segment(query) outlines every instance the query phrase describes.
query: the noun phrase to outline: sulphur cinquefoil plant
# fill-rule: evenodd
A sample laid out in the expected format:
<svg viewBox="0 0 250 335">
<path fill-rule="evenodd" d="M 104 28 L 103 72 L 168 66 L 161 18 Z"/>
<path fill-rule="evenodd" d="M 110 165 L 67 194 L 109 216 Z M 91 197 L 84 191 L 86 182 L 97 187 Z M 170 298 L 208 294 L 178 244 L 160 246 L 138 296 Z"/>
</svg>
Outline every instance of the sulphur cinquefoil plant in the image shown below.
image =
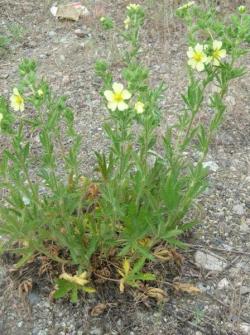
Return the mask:
<svg viewBox="0 0 250 335">
<path fill-rule="evenodd" d="M 0 100 L 0 135 L 7 145 L 1 154 L 0 179 L 3 200 L 0 210 L 0 234 L 2 238 L 2 249 L 21 255 L 16 266 L 22 266 L 41 254 L 50 262 L 61 265 L 61 273 L 56 281 L 55 299 L 69 294 L 73 302 L 77 301 L 79 291 L 93 293 L 98 280 L 110 280 L 116 282 L 122 293 L 129 286 L 142 288 L 143 281 L 158 280 L 150 268 L 152 263 L 177 258 L 174 248 L 184 248 L 183 233 L 192 228 L 197 221 L 194 216 L 191 221 L 187 218 L 195 214 L 195 201 L 207 186 L 207 171 L 203 164 L 214 134 L 222 123 L 226 108 L 224 101 L 230 81 L 244 74 L 245 69 L 236 65 L 237 60 L 246 52 L 250 36 L 250 17 L 243 5 L 224 21 L 217 14 L 215 9 L 201 8 L 192 1 L 177 9 L 177 16 L 186 22 L 188 33 L 187 62 L 188 87 L 181 95 L 184 107 L 178 111 L 175 124 L 167 127 L 166 134 L 161 138 L 157 137 L 163 111 L 159 105 L 167 91 L 163 82 L 152 88 L 149 83 L 149 70 L 143 63 L 140 41 L 140 36 L 145 17 L 144 9 L 139 4 L 130 4 L 127 8 L 123 26 L 117 35 L 124 41 L 123 69 L 113 77 L 112 68 L 102 59 L 96 63 L 96 72 L 103 82 L 100 93 L 108 112 L 108 117 L 103 127 L 110 144 L 105 152 L 97 152 L 97 178 L 85 177 L 78 158 L 81 145 L 80 137 L 74 129 L 74 114 L 66 103 L 66 98 L 55 96 L 47 82 L 36 77 L 36 63 L 25 59 L 20 66 L 20 81 L 13 91 L 9 101 L 2 96 Z M 114 26 L 112 19 L 103 18 L 101 22 L 106 30 Z M 202 123 L 200 115 L 210 109 L 206 123 Z M 217 90 L 210 91 L 211 83 Z"/>
</svg>

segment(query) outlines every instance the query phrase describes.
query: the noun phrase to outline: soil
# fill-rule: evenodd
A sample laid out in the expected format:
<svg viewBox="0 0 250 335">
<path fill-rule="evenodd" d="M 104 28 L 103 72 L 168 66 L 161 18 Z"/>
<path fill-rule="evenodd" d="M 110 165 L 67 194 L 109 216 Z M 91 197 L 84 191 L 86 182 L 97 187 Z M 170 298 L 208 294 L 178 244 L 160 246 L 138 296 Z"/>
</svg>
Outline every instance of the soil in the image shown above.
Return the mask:
<svg viewBox="0 0 250 335">
<path fill-rule="evenodd" d="M 116 335 L 156 335 L 160 334 L 175 335 L 238 335 L 250 334 L 250 177 L 249 173 L 250 149 L 250 120 L 249 113 L 250 55 L 241 60 L 249 72 L 244 78 L 234 81 L 226 99 L 228 110 L 223 126 L 215 139 L 207 160 L 210 167 L 209 188 L 199 200 L 201 222 L 192 235 L 190 248 L 183 253 L 184 263 L 175 280 L 191 283 L 202 290 L 200 294 L 194 295 L 174 292 L 167 286 L 163 286 L 169 297 L 166 303 L 158 305 L 151 301 L 145 305 L 136 300 L 132 291 L 123 295 L 111 294 L 111 289 L 73 305 L 67 301 L 51 301 L 46 286 L 33 285 L 33 290 L 23 297 L 17 289 L 17 282 L 12 280 L 8 266 L 0 266 L 0 335 Z M 105 111 L 98 93 L 100 86 L 93 69 L 95 61 L 100 58 L 108 59 L 118 74 L 121 46 L 118 39 L 111 33 L 104 33 L 99 26 L 99 18 L 104 15 L 113 16 L 122 26 L 124 9 L 130 1 L 113 0 L 105 1 L 82 1 L 89 10 L 90 15 L 76 22 L 56 20 L 50 13 L 51 1 L 22 1 L 0 0 L 0 31 L 7 32 L 14 25 L 20 28 L 12 35 L 13 39 L 8 49 L 1 54 L 0 75 L 0 92 L 8 98 L 18 79 L 18 65 L 22 58 L 35 58 L 38 62 L 39 74 L 45 77 L 57 93 L 67 95 L 69 104 L 75 109 L 76 126 L 84 141 L 82 153 L 82 169 L 91 175 L 94 163 L 94 151 L 104 149 L 107 144 L 103 139 L 102 122 L 105 117 Z M 145 61 L 151 70 L 152 84 L 164 80 L 168 87 L 163 107 L 166 112 L 161 129 L 164 133 L 164 124 L 172 121 L 181 106 L 180 93 L 186 88 L 186 48 L 185 29 L 174 17 L 174 9 L 179 5 L 177 0 L 142 1 L 149 12 L 142 38 L 142 48 L 145 55 Z M 220 268 L 216 271 L 208 270 L 204 260 L 199 263 L 197 258 L 202 253 L 207 255 L 212 253 L 212 263 Z M 223 14 L 236 7 L 239 3 L 232 0 L 218 5 Z M 91 309 L 101 303 L 106 305 L 105 311 L 98 316 L 91 316 Z M 80 29 L 85 33 L 76 35 L 75 29 Z M 25 278 L 28 280 L 31 274 L 27 273 Z"/>
</svg>

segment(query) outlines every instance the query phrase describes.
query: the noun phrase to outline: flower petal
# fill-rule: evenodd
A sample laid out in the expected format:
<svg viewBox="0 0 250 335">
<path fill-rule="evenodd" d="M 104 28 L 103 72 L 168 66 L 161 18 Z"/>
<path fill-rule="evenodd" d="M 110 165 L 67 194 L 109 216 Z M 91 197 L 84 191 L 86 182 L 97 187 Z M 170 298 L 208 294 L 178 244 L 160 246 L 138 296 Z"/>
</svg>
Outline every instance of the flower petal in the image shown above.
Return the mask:
<svg viewBox="0 0 250 335">
<path fill-rule="evenodd" d="M 110 90 L 106 90 L 105 92 L 104 90 L 104 95 L 107 100 L 109 101 L 113 101 L 113 97 L 114 93 Z"/>
<path fill-rule="evenodd" d="M 123 111 L 127 109 L 128 109 L 128 105 L 124 102 L 119 102 L 117 105 L 119 111 Z"/>
<path fill-rule="evenodd" d="M 127 100 L 131 98 L 131 93 L 127 90 L 126 89 L 122 91 L 122 96 L 124 100 Z"/>
<path fill-rule="evenodd" d="M 110 102 L 108 103 L 108 107 L 111 111 L 115 111 L 116 110 L 118 105 L 117 102 Z"/>
<path fill-rule="evenodd" d="M 217 49 L 218 50 L 219 49 L 220 50 L 222 46 L 222 42 L 217 40 L 214 40 L 213 43 L 213 49 L 216 50 Z"/>
<path fill-rule="evenodd" d="M 213 65 L 215 66 L 219 66 L 220 64 L 219 60 L 215 58 L 213 60 Z"/>
<path fill-rule="evenodd" d="M 187 56 L 190 58 L 192 58 L 194 53 L 194 51 L 192 47 L 189 47 L 188 51 L 187 52 Z"/>
<path fill-rule="evenodd" d="M 202 45 L 198 43 L 195 47 L 196 48 L 194 48 L 196 52 L 202 52 L 203 50 L 203 45 Z"/>
<path fill-rule="evenodd" d="M 204 63 L 199 62 L 198 64 L 197 62 L 196 68 L 198 72 L 199 72 L 203 71 L 205 67 L 204 68 Z"/>
<path fill-rule="evenodd" d="M 20 94 L 17 88 L 14 88 L 13 90 L 13 94 L 16 95 L 20 95 Z"/>
<path fill-rule="evenodd" d="M 19 109 L 22 113 L 24 110 L 24 103 L 21 103 L 19 107 Z"/>
<path fill-rule="evenodd" d="M 188 60 L 188 65 L 192 67 L 192 68 L 196 68 L 196 66 L 197 62 L 193 59 L 192 58 Z"/>
<path fill-rule="evenodd" d="M 223 50 L 220 50 L 220 58 L 222 58 L 226 57 L 226 53 L 227 54 L 225 49 L 221 49 Z"/>
<path fill-rule="evenodd" d="M 112 87 L 115 93 L 117 93 L 122 92 L 124 87 L 123 84 L 117 83 L 115 83 L 117 82 L 113 83 Z"/>
</svg>

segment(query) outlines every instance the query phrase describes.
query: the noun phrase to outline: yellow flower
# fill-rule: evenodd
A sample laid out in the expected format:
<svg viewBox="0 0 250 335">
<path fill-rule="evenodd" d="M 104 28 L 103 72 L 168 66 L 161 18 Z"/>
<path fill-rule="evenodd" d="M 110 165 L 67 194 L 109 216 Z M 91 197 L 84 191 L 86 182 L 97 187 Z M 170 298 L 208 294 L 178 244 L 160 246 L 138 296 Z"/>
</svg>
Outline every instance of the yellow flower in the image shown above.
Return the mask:
<svg viewBox="0 0 250 335">
<path fill-rule="evenodd" d="M 246 6 L 241 5 L 241 6 L 238 7 L 238 10 L 240 14 L 244 14 L 246 11 Z"/>
<path fill-rule="evenodd" d="M 15 111 L 22 111 L 20 112 L 24 111 L 24 100 L 22 96 L 20 94 L 17 88 L 14 88 L 13 91 L 13 93 L 11 97 L 10 96 L 11 106 Z"/>
<path fill-rule="evenodd" d="M 124 89 L 124 87 L 122 84 L 118 83 L 113 83 L 112 87 L 114 91 L 108 90 L 107 89 L 104 93 L 104 97 L 105 96 L 108 102 L 108 108 L 113 111 L 115 111 L 117 108 L 119 111 L 123 111 L 129 108 L 128 107 L 128 106 L 126 102 L 124 101 L 130 99 L 131 95 L 131 94 L 128 90 Z"/>
<path fill-rule="evenodd" d="M 135 10 L 135 11 L 139 9 L 140 9 L 140 5 L 138 4 L 130 4 L 127 6 L 127 10 Z"/>
<path fill-rule="evenodd" d="M 83 286 L 87 284 L 88 283 L 87 276 L 87 272 L 83 272 L 83 273 L 79 275 L 75 275 L 73 276 L 65 272 L 66 273 L 62 273 L 59 278 L 78 285 L 81 286 Z"/>
<path fill-rule="evenodd" d="M 139 114 L 142 114 L 144 111 L 144 103 L 143 103 L 139 101 L 137 102 L 136 102 L 134 107 L 135 111 Z"/>
<path fill-rule="evenodd" d="M 41 89 L 40 88 L 37 92 L 40 97 L 42 97 L 44 94 L 43 90 Z"/>
<path fill-rule="evenodd" d="M 179 11 L 187 9 L 193 6 L 194 4 L 195 6 L 195 1 L 191 1 L 178 8 Z"/>
<path fill-rule="evenodd" d="M 131 22 L 131 20 L 128 16 L 124 21 L 124 25 L 126 30 L 128 29 Z"/>
<path fill-rule="evenodd" d="M 226 51 L 225 49 L 221 49 L 222 47 L 222 42 L 220 41 L 215 40 L 214 39 L 212 49 L 213 47 L 212 55 L 210 59 L 213 65 L 215 66 L 219 66 L 222 58 L 226 57 Z"/>
<path fill-rule="evenodd" d="M 100 19 L 100 23 L 101 22 L 105 21 L 105 17 L 102 16 Z"/>
<path fill-rule="evenodd" d="M 200 44 L 197 44 L 194 48 L 190 47 L 189 48 L 187 53 L 188 59 L 189 57 L 188 64 L 194 69 L 195 69 L 200 72 L 201 71 L 203 71 L 205 67 L 205 65 L 208 61 L 208 58 L 204 52 L 204 46 Z"/>
<path fill-rule="evenodd" d="M 3 118 L 3 114 L 1 112 L 0 115 L 0 125 L 1 123 L 1 122 Z"/>
</svg>

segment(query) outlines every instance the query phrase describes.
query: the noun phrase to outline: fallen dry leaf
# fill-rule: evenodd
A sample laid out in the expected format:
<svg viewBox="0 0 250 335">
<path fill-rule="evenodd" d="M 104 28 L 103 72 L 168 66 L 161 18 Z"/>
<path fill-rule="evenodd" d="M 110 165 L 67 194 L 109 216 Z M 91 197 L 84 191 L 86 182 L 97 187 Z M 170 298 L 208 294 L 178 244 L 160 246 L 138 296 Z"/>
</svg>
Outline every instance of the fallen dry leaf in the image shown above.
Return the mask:
<svg viewBox="0 0 250 335">
<path fill-rule="evenodd" d="M 163 261 L 168 261 L 174 258 L 173 257 L 173 256 L 169 249 L 163 248 L 157 248 L 154 252 L 154 256 L 158 259 L 162 260 Z"/>
<path fill-rule="evenodd" d="M 176 282 L 172 284 L 174 285 L 173 286 L 175 290 L 179 292 L 183 292 L 191 294 L 197 294 L 201 292 L 201 291 L 198 287 L 194 286 L 193 285 L 189 283 L 184 283 Z"/>
<path fill-rule="evenodd" d="M 102 314 L 103 314 L 103 313 L 106 309 L 107 308 L 107 304 L 100 303 L 98 304 L 92 308 L 91 313 L 90 311 L 90 315 L 94 317 L 94 316 L 98 316 Z"/>
<path fill-rule="evenodd" d="M 95 271 L 95 273 L 97 277 L 97 279 L 95 281 L 98 283 L 103 283 L 107 281 L 111 276 L 110 270 L 106 267 L 101 268 L 103 269 L 99 269 Z"/>
<path fill-rule="evenodd" d="M 148 287 L 145 292 L 145 294 L 149 297 L 153 298 L 157 300 L 157 303 L 162 303 L 160 302 L 166 301 L 168 300 L 168 296 L 166 292 L 163 290 L 159 288 L 152 287 Z"/>
<path fill-rule="evenodd" d="M 98 196 L 100 192 L 99 193 L 99 189 L 97 185 L 98 184 L 93 183 L 91 184 L 90 185 L 87 191 L 87 195 L 86 195 L 88 199 L 94 199 Z"/>
<path fill-rule="evenodd" d="M 32 280 L 30 279 L 28 279 L 23 281 L 19 284 L 18 291 L 20 296 L 23 296 L 28 294 L 32 289 Z"/>
<path fill-rule="evenodd" d="M 167 248 L 160 246 L 154 250 L 154 256 L 160 260 L 163 261 L 170 261 L 172 260 L 174 262 L 180 267 L 183 262 L 183 256 L 180 254 L 174 249 Z"/>
</svg>

